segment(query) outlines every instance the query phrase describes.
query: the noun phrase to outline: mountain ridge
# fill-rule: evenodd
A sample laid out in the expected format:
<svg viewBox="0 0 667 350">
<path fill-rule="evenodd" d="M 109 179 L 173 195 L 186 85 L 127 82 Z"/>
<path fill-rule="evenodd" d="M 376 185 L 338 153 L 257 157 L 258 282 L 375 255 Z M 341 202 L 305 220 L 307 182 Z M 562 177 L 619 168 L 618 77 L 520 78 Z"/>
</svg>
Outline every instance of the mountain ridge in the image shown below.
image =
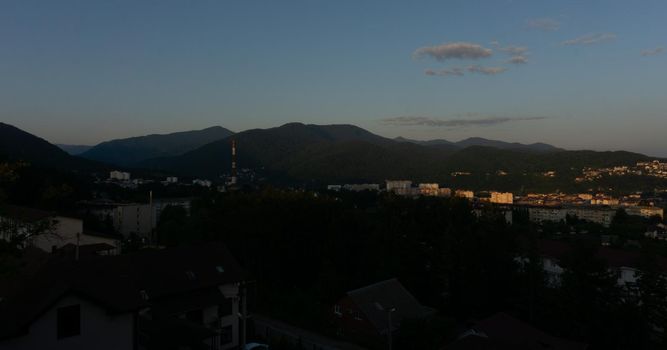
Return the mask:
<svg viewBox="0 0 667 350">
<path fill-rule="evenodd" d="M 152 134 L 141 136 L 112 140 L 101 143 L 82 153 L 81 157 L 102 162 L 123 166 L 131 166 L 139 162 L 152 158 L 178 155 L 197 148 L 214 141 L 230 136 L 233 132 L 220 126 L 212 126 L 204 129 L 178 132 L 166 134 Z"/>
<path fill-rule="evenodd" d="M 400 142 L 409 142 L 426 146 L 431 146 L 443 148 L 446 147 L 453 147 L 464 148 L 472 146 L 484 146 L 510 150 L 518 150 L 530 152 L 549 152 L 564 151 L 564 149 L 556 147 L 552 145 L 540 142 L 528 144 L 525 144 L 517 142 L 509 142 L 483 138 L 481 137 L 471 137 L 455 142 L 449 141 L 444 139 L 422 140 L 415 140 L 402 137 L 398 137 L 393 139 Z"/>
</svg>

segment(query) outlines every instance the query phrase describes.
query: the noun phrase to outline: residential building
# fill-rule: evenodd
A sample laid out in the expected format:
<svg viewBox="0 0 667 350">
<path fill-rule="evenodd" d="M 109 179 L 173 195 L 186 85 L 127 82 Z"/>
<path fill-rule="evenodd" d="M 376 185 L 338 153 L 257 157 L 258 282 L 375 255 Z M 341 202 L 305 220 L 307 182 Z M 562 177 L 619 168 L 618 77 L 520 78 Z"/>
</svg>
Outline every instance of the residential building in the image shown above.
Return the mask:
<svg viewBox="0 0 667 350">
<path fill-rule="evenodd" d="M 9 350 L 22 349 L 147 349 L 233 349 L 239 346 L 239 290 L 246 275 L 226 248 L 220 244 L 203 245 L 152 251 L 145 251 L 122 255 L 89 259 L 83 263 L 71 260 L 47 264 L 43 269 L 21 287 L 17 293 L 0 296 L 0 348 Z"/>
<path fill-rule="evenodd" d="M 513 194 L 511 193 L 499 192 L 490 192 L 490 203 L 501 204 L 513 204 Z"/>
<path fill-rule="evenodd" d="M 449 188 L 439 188 L 439 193 L 437 194 L 441 197 L 451 197 L 452 195 L 452 190 Z"/>
<path fill-rule="evenodd" d="M 546 221 L 557 222 L 564 221 L 569 216 L 600 224 L 606 227 L 610 226 L 616 212 L 616 210 L 609 208 L 576 207 L 553 207 L 533 206 L 528 208 L 529 217 L 532 222 L 542 222 Z"/>
<path fill-rule="evenodd" d="M 124 204 L 114 208 L 112 213 L 113 225 L 116 231 L 125 237 L 132 235 L 136 235 L 140 237 L 150 239 L 154 228 L 154 211 L 150 204 Z"/>
<path fill-rule="evenodd" d="M 131 174 L 127 172 L 117 171 L 119 170 L 115 170 L 110 172 L 109 179 L 115 181 L 129 181 L 131 178 Z"/>
<path fill-rule="evenodd" d="M 387 343 L 399 328 L 402 321 L 408 319 L 417 319 L 429 317 L 436 312 L 432 309 L 421 305 L 413 295 L 396 279 L 390 279 L 348 292 L 331 309 L 333 322 L 337 328 L 338 333 L 345 338 L 371 346 L 376 346 Z"/>
<path fill-rule="evenodd" d="M 82 220 L 80 219 L 56 215 L 55 213 L 26 207 L 8 205 L 0 208 L 0 238 L 9 241 L 17 235 L 25 237 L 25 246 L 32 246 L 47 252 L 51 252 L 62 248 L 68 245 L 80 246 L 87 245 L 103 244 L 113 247 L 113 253 L 119 253 L 120 247 L 120 237 L 98 233 L 84 229 Z"/>
<path fill-rule="evenodd" d="M 395 192 L 398 190 L 409 190 L 412 186 L 412 181 L 404 180 L 387 180 L 386 183 L 386 190 L 389 192 Z"/>
<path fill-rule="evenodd" d="M 344 190 L 353 192 L 374 191 L 379 191 L 380 189 L 380 185 L 378 184 L 346 184 L 341 188 Z"/>
<path fill-rule="evenodd" d="M 196 179 L 192 182 L 194 186 L 195 185 L 209 188 L 212 186 L 212 182 L 210 180 Z"/>
<path fill-rule="evenodd" d="M 474 193 L 473 191 L 465 190 L 456 190 L 454 195 L 455 197 L 464 198 L 471 200 L 474 198 Z"/>
<path fill-rule="evenodd" d="M 425 196 L 438 196 L 440 195 L 440 191 L 439 184 L 435 183 L 420 183 L 418 186 L 420 194 L 420 195 Z"/>
<path fill-rule="evenodd" d="M 660 217 L 661 219 L 664 218 L 664 209 L 659 207 L 641 206 L 632 206 L 626 207 L 624 209 L 628 215 L 634 215 L 643 217 L 648 218 L 656 216 Z"/>
<path fill-rule="evenodd" d="M 616 273 L 617 279 L 617 284 L 621 287 L 632 287 L 636 283 L 639 276 L 639 269 L 641 257 L 640 253 L 636 251 L 630 251 L 613 248 L 606 246 L 601 246 L 597 252 L 597 258 L 605 262 L 610 270 Z M 568 243 L 554 240 L 540 240 L 538 243 L 538 248 L 541 255 L 545 271 L 549 280 L 550 285 L 555 286 L 560 285 L 562 275 L 565 269 L 561 262 L 571 253 L 572 248 Z M 657 268 L 664 272 L 667 272 L 667 259 L 661 257 L 657 259 Z"/>
</svg>

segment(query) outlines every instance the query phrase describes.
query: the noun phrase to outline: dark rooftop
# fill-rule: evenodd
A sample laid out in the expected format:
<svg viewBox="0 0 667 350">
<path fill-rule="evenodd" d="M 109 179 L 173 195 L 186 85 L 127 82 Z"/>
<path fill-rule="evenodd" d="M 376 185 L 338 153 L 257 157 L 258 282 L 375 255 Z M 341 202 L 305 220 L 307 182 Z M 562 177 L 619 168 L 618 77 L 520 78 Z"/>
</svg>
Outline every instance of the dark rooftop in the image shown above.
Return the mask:
<svg viewBox="0 0 667 350">
<path fill-rule="evenodd" d="M 387 310 L 396 309 L 392 313 L 392 330 L 397 329 L 402 321 L 406 319 L 414 319 L 426 317 L 434 313 L 433 309 L 421 305 L 413 295 L 409 293 L 401 283 L 396 279 L 391 279 L 370 285 L 362 288 L 347 292 L 348 297 L 359 307 L 368 319 L 380 333 L 386 332 L 387 326 Z"/>
</svg>

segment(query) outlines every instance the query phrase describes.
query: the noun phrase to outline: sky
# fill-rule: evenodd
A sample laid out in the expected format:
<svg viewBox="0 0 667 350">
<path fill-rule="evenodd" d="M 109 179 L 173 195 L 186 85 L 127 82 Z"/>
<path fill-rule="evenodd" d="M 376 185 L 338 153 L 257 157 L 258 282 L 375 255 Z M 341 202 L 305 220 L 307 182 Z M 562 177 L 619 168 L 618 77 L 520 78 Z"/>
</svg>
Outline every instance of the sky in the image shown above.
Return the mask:
<svg viewBox="0 0 667 350">
<path fill-rule="evenodd" d="M 518 142 L 545 142 L 569 149 L 627 150 L 667 157 L 667 1 L 661 0 L 464 0 L 456 1 L 328 0 L 154 0 L 58 0 L 4 0 L 0 2 L 0 119 L 55 143 L 92 144 L 115 138 L 197 129 L 219 124 L 235 131 L 278 126 L 288 122 L 323 124 L 354 124 L 387 137 L 458 140 L 474 136 Z"/>
</svg>

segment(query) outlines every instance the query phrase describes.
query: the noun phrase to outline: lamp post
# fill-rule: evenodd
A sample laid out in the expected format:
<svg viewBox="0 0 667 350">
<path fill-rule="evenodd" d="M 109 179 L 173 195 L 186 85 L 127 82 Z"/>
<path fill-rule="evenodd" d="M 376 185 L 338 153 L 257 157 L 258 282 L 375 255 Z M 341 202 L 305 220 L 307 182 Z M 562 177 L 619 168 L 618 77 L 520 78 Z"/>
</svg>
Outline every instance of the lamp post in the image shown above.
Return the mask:
<svg viewBox="0 0 667 350">
<path fill-rule="evenodd" d="M 388 324 L 387 332 L 388 334 L 388 350 L 392 350 L 393 346 L 392 322 L 392 313 L 396 311 L 396 308 L 391 308 L 385 311 L 387 312 Z"/>
<path fill-rule="evenodd" d="M 392 350 L 393 346 L 392 324 L 392 313 L 396 311 L 396 307 L 386 308 L 382 306 L 382 305 L 377 302 L 376 301 L 375 305 L 378 310 L 383 311 L 387 313 L 387 334 L 388 350 Z"/>
</svg>

